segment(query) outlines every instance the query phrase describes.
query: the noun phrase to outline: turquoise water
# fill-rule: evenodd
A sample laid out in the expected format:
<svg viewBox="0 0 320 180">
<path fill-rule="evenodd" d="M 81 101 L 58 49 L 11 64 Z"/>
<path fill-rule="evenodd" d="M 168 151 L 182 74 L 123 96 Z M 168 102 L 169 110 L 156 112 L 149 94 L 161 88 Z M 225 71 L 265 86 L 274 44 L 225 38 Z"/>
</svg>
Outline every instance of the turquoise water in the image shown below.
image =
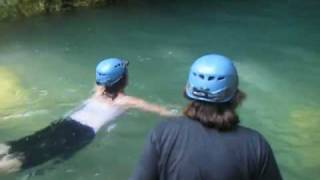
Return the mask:
<svg viewBox="0 0 320 180">
<path fill-rule="evenodd" d="M 110 7 L 106 9 L 90 10 L 80 10 L 74 13 L 59 15 L 36 17 L 15 22 L 0 22 L 0 141 L 12 140 L 31 133 L 44 127 L 67 112 L 89 95 L 94 83 L 94 71 L 96 63 L 105 57 L 116 56 L 130 60 L 130 81 L 127 93 L 180 111 L 187 102 L 182 96 L 182 92 L 189 66 L 195 58 L 205 53 L 214 52 L 222 53 L 234 59 L 239 71 L 241 87 L 248 94 L 248 98 L 239 110 L 243 125 L 256 129 L 263 133 L 271 143 L 283 175 L 287 180 L 314 180 L 320 178 L 320 137 L 319 133 L 320 117 L 319 79 L 320 75 L 320 10 L 320 4 L 316 1 L 288 1 L 284 2 L 274 0 L 270 1 L 239 1 L 211 2 L 200 1 L 196 4 L 178 1 L 165 4 L 154 1 L 121 7 Z M 141 150 L 145 135 L 159 120 L 158 116 L 131 110 L 111 128 L 105 127 L 97 136 L 94 142 L 67 161 L 56 165 L 49 164 L 27 171 L 0 178 L 7 180 L 15 179 L 22 180 L 90 179 L 119 180 L 125 179 L 129 176 Z"/>
</svg>

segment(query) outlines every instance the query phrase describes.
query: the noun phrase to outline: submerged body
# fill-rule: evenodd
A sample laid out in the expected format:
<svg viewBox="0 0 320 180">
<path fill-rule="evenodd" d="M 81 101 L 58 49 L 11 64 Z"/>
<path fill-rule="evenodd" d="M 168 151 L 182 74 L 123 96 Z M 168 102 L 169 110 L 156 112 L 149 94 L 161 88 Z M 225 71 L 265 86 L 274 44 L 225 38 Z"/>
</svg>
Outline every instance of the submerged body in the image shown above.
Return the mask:
<svg viewBox="0 0 320 180">
<path fill-rule="evenodd" d="M 142 100 L 120 93 L 114 100 L 97 94 L 94 95 L 73 111 L 58 121 L 54 122 L 47 127 L 30 135 L 14 141 L 10 141 L 4 144 L 0 145 L 0 173 L 8 173 L 18 171 L 18 170 L 30 168 L 43 163 L 52 159 L 59 158 L 63 159 L 68 158 L 91 142 L 94 138 L 96 134 L 102 127 L 111 123 L 130 108 L 139 108 L 146 111 L 157 112 L 164 115 L 167 111 L 156 105 L 150 104 Z"/>
<path fill-rule="evenodd" d="M 69 117 L 75 121 L 76 121 L 83 125 L 90 127 L 96 132 L 103 126 L 109 123 L 117 117 L 121 115 L 127 108 L 118 104 L 116 103 L 118 102 L 109 102 L 105 100 L 102 100 L 98 98 L 91 98 L 84 102 L 78 109 L 78 110 L 70 114 Z"/>
<path fill-rule="evenodd" d="M 96 68 L 96 82 L 95 91 L 93 95 L 78 107 L 61 119 L 53 123 L 47 127 L 38 131 L 33 134 L 14 141 L 10 141 L 0 146 L 0 174 L 9 173 L 36 166 L 46 162 L 52 159 L 61 158 L 66 159 L 90 143 L 94 138 L 97 132 L 105 125 L 109 124 L 124 112 L 130 108 L 136 108 L 145 111 L 153 112 L 162 115 L 171 115 L 171 112 L 157 105 L 149 103 L 141 99 L 124 94 L 124 90 L 127 85 L 128 77 L 127 70 L 128 62 L 115 58 L 111 58 L 101 61 Z"/>
</svg>

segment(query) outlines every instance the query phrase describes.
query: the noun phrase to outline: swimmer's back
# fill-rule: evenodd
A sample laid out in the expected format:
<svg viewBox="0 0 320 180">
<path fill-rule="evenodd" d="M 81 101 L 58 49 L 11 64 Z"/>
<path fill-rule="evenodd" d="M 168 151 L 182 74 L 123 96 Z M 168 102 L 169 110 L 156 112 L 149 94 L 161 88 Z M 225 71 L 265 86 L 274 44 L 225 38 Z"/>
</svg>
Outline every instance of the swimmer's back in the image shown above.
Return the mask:
<svg viewBox="0 0 320 180">
<path fill-rule="evenodd" d="M 95 98 L 91 98 L 84 103 L 83 106 L 76 111 L 72 113 L 71 112 L 70 118 L 94 129 L 95 133 L 96 132 L 104 125 L 114 120 L 124 112 L 125 110 L 126 109 L 121 106 L 106 103 L 100 100 Z"/>
<path fill-rule="evenodd" d="M 281 179 L 280 174 L 277 169 L 271 148 L 262 136 L 255 131 L 244 127 L 239 126 L 231 131 L 221 132 L 214 129 L 205 127 L 196 121 L 182 117 L 176 119 L 163 122 L 158 125 L 151 133 L 147 142 L 147 151 L 145 151 L 132 179 L 136 179 L 135 177 L 146 177 L 150 179 L 158 174 L 161 180 L 241 180 L 259 180 L 267 177 L 276 180 Z M 140 172 L 141 167 L 147 168 Z M 152 166 L 153 164 L 159 164 L 159 166 Z M 157 163 L 152 162 L 157 160 Z"/>
</svg>

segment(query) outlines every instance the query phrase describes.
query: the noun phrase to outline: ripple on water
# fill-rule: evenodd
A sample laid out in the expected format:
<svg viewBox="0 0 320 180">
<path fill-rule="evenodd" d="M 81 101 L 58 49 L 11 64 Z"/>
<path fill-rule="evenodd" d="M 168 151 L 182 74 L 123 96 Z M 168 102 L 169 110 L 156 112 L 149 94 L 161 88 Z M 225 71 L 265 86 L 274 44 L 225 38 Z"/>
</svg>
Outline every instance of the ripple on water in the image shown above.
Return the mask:
<svg viewBox="0 0 320 180">
<path fill-rule="evenodd" d="M 40 109 L 38 110 L 28 111 L 26 112 L 14 114 L 8 115 L 1 118 L 4 120 L 13 119 L 24 118 L 34 116 L 46 114 L 50 113 L 49 112 L 49 110 L 45 109 Z"/>
</svg>

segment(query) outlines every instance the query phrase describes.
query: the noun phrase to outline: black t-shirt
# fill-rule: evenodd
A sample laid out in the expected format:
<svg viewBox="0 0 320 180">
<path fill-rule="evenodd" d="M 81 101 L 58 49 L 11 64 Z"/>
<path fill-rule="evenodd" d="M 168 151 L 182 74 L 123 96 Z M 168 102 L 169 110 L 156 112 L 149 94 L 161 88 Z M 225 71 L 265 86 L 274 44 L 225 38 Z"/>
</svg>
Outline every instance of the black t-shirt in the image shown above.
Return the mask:
<svg viewBox="0 0 320 180">
<path fill-rule="evenodd" d="M 203 126 L 200 122 L 181 117 L 173 120 L 168 120 L 161 123 L 151 132 L 147 139 L 142 156 L 130 180 L 280 180 L 282 179 L 271 148 L 262 135 L 251 129 L 239 126 L 230 131 L 222 132 L 215 129 Z"/>
</svg>

